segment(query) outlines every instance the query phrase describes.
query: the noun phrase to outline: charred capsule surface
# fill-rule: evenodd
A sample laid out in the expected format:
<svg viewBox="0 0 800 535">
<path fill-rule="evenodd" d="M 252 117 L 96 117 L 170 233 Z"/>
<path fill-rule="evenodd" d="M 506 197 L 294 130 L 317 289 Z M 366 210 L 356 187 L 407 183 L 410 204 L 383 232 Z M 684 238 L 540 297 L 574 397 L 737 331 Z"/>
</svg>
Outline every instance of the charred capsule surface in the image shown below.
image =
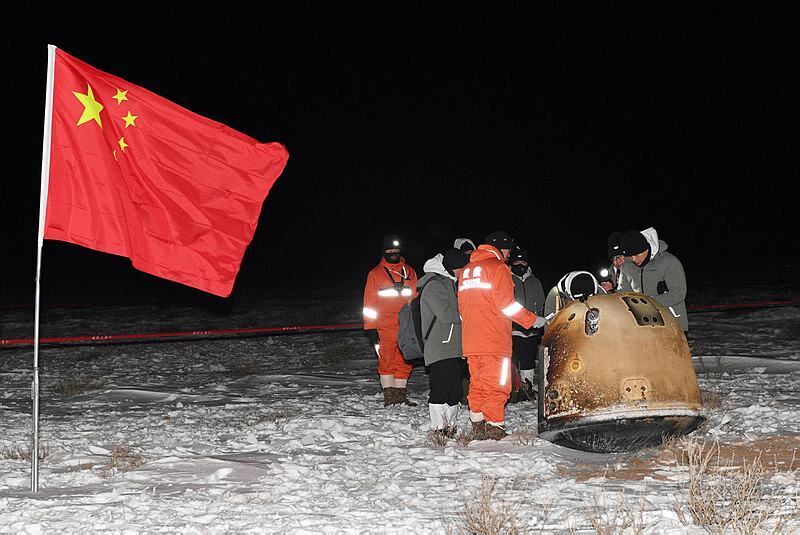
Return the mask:
<svg viewBox="0 0 800 535">
<path fill-rule="evenodd" d="M 624 292 L 590 297 L 586 302 L 570 302 L 554 317 L 543 336 L 539 357 L 539 398 L 538 415 L 540 436 L 557 444 L 576 449 L 600 452 L 628 451 L 659 444 L 664 435 L 684 435 L 696 429 L 704 419 L 700 392 L 685 335 L 669 310 L 650 297 L 636 293 Z"/>
</svg>

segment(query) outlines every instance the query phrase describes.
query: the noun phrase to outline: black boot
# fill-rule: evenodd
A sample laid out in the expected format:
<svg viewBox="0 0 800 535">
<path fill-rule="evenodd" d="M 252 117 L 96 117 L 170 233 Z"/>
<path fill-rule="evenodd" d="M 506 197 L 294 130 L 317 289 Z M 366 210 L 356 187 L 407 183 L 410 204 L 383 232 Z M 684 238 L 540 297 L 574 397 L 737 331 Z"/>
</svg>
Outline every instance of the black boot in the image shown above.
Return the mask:
<svg viewBox="0 0 800 535">
<path fill-rule="evenodd" d="M 477 422 L 473 421 L 472 424 L 472 436 L 474 440 L 483 440 L 487 439 L 486 431 L 487 427 L 485 420 Z"/>
<path fill-rule="evenodd" d="M 397 394 L 397 403 L 402 403 L 408 406 L 417 406 L 417 403 L 410 401 L 407 397 L 407 388 L 396 388 Z"/>
<path fill-rule="evenodd" d="M 485 427 L 486 427 L 486 438 L 498 441 L 504 439 L 508 434 L 504 427 L 490 424 L 487 423 Z"/>
<path fill-rule="evenodd" d="M 388 406 L 397 404 L 401 402 L 398 398 L 397 391 L 398 389 L 391 387 L 387 387 L 383 389 L 384 399 L 384 406 Z"/>
</svg>

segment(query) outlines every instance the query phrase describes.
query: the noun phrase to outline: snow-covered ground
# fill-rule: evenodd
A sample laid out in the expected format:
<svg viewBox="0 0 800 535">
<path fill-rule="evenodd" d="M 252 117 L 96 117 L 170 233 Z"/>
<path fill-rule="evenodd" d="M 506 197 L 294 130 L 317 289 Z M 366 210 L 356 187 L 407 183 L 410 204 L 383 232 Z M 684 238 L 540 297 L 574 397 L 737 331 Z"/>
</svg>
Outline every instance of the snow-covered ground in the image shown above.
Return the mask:
<svg viewBox="0 0 800 535">
<path fill-rule="evenodd" d="M 29 454 L 31 350 L 0 350 L 0 532 L 209 533 L 238 532 L 295 533 L 439 533 L 462 530 L 466 503 L 478 494 L 485 476 L 494 483 L 493 505 L 506 507 L 515 516 L 521 532 L 593 532 L 592 523 L 622 521 L 622 511 L 633 512 L 648 533 L 702 532 L 699 527 L 682 523 L 674 508 L 686 504 L 688 468 L 658 450 L 632 454 L 600 455 L 567 450 L 535 437 L 535 405 L 525 402 L 508 406 L 508 424 L 515 434 L 499 442 L 449 442 L 441 448 L 428 439 L 427 379 L 422 368 L 415 369 L 408 391 L 420 406 L 384 408 L 368 343 L 360 332 L 144 344 L 46 348 L 42 352 L 42 393 L 40 493 L 30 494 Z M 693 346 L 701 388 L 709 400 L 709 424 L 698 437 L 751 448 L 767 444 L 800 450 L 800 308 L 776 309 L 696 314 L 691 317 Z M 43 317 L 43 336 L 107 332 L 314 323 L 322 315 L 329 321 L 357 320 L 359 305 L 356 301 L 267 301 L 256 304 L 241 301 L 234 314 L 222 315 L 196 309 L 153 305 L 83 309 L 47 309 Z M 798 472 L 784 468 L 770 480 L 788 510 L 796 503 Z M 29 336 L 30 310 L 13 310 L 3 315 L 2 336 Z M 466 411 L 461 412 L 461 428 L 469 427 Z M 800 529 L 797 517 L 785 529 Z M 739 295 L 733 301 L 747 301 L 753 296 Z"/>
</svg>

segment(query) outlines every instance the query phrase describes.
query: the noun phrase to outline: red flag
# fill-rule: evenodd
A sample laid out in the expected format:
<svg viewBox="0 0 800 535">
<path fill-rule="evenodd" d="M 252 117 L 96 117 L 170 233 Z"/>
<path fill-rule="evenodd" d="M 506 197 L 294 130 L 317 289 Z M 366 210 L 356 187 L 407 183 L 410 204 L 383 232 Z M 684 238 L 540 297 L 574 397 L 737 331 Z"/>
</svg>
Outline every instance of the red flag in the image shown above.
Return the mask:
<svg viewBox="0 0 800 535">
<path fill-rule="evenodd" d="M 65 241 L 100 251 L 128 257 L 139 270 L 225 297 L 230 294 L 244 254 L 253 237 L 264 199 L 287 163 L 288 153 L 280 143 L 263 144 L 220 123 L 204 118 L 144 89 L 80 61 L 62 51 L 56 49 L 53 93 L 51 163 L 44 238 Z"/>
</svg>

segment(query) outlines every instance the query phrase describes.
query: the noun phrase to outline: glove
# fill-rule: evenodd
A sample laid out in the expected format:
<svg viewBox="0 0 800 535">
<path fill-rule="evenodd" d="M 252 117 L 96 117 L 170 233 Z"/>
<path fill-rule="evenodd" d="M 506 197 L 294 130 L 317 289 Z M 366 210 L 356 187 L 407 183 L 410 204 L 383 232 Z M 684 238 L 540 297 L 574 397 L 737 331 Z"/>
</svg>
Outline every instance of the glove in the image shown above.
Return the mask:
<svg viewBox="0 0 800 535">
<path fill-rule="evenodd" d="M 539 328 L 543 328 L 548 325 L 548 322 L 543 316 L 537 315 L 532 327 L 537 329 Z"/>
<path fill-rule="evenodd" d="M 377 329 L 370 329 L 365 331 L 366 333 L 371 345 L 372 345 L 376 352 L 379 353 L 379 337 Z"/>
</svg>

